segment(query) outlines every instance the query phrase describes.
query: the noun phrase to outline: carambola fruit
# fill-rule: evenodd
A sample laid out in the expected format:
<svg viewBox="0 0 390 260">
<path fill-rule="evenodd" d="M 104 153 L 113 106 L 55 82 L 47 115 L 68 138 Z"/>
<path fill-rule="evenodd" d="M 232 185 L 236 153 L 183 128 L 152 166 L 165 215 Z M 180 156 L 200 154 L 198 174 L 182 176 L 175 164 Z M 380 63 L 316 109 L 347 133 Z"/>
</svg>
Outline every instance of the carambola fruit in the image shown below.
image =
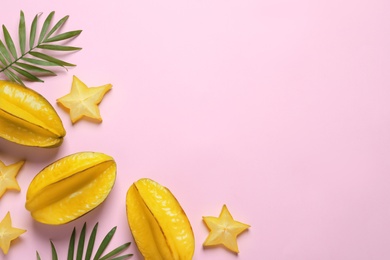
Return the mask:
<svg viewBox="0 0 390 260">
<path fill-rule="evenodd" d="M 194 240 L 194 236 L 191 225 L 185 213 L 179 203 L 170 191 L 165 187 L 150 179 L 145 178 L 137 181 L 131 185 L 128 191 L 126 200 L 128 223 L 138 248 L 141 253 L 146 260 L 189 260 L 193 257 L 195 245 Z"/>
<path fill-rule="evenodd" d="M 41 95 L 33 90 L 18 84 L 6 81 L 0 81 L 0 137 L 21 145 L 41 147 L 56 147 L 61 144 L 66 133 L 61 120 L 57 113 L 50 103 Z"/>
<path fill-rule="evenodd" d="M 33 218 L 37 221 L 45 224 L 58 225 L 67 223 L 78 218 L 92 210 L 102 203 L 108 196 L 114 184 L 116 177 L 116 163 L 112 157 L 102 153 L 92 152 L 80 152 L 62 158 L 46 167 L 35 176 L 28 188 L 26 196 L 26 209 L 29 210 Z"/>
</svg>

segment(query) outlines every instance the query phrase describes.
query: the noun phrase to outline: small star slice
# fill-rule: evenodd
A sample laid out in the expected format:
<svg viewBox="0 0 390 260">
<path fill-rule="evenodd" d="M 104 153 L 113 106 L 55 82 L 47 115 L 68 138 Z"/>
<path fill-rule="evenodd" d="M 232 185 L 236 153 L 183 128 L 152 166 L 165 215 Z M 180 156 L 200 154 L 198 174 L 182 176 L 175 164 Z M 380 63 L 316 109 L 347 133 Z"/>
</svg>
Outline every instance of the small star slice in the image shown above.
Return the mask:
<svg viewBox="0 0 390 260">
<path fill-rule="evenodd" d="M 4 218 L 0 223 L 0 247 L 5 255 L 6 254 L 7 254 L 9 250 L 11 243 L 11 241 L 17 238 L 22 234 L 26 232 L 26 230 L 21 229 L 12 227 L 12 222 L 11 217 L 9 211 Z"/>
<path fill-rule="evenodd" d="M 102 120 L 99 109 L 98 105 L 102 100 L 105 94 L 112 88 L 112 84 L 107 84 L 102 86 L 96 87 L 88 87 L 79 79 L 75 76 L 73 76 L 72 86 L 70 93 L 58 99 L 57 98 L 57 102 L 65 108 L 69 110 L 71 120 L 73 124 L 82 118 L 86 117 L 100 123 Z"/>
<path fill-rule="evenodd" d="M 24 160 L 7 166 L 1 161 L 0 162 L 0 199 L 6 191 L 7 190 L 13 190 L 20 191 L 20 187 L 16 179 L 16 177 L 21 168 L 24 164 Z"/>
<path fill-rule="evenodd" d="M 202 246 L 211 246 L 222 245 L 233 252 L 239 253 L 237 242 L 237 236 L 250 227 L 251 226 L 234 220 L 231 215 L 226 206 L 224 204 L 222 210 L 218 218 L 216 217 L 203 217 L 203 220 L 210 231 L 208 236 Z"/>
</svg>

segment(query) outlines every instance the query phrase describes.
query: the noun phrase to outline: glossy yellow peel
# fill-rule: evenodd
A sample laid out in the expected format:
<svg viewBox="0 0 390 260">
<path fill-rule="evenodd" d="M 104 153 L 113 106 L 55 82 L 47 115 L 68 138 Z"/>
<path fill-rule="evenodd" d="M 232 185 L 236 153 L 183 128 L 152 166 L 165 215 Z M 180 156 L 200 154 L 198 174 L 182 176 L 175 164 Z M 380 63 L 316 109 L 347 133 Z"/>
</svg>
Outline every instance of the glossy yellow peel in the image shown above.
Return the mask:
<svg viewBox="0 0 390 260">
<path fill-rule="evenodd" d="M 66 133 L 61 120 L 55 110 L 45 98 L 33 90 L 15 83 L 4 81 L 0 81 L 0 137 L 16 143 L 28 146 L 47 147 L 56 147 L 61 144 Z"/>
<path fill-rule="evenodd" d="M 38 173 L 32 181 L 27 191 L 26 200 L 26 209 L 30 211 L 32 216 L 36 221 L 47 224 L 56 225 L 67 223 L 80 217 L 95 208 L 103 202 L 109 194 L 114 184 L 116 176 L 116 164 L 113 158 L 102 153 L 90 152 L 79 152 L 65 157 L 51 164 Z"/>
<path fill-rule="evenodd" d="M 188 260 L 192 259 L 195 246 L 194 237 L 191 225 L 185 213 L 179 203 L 170 191 L 165 187 L 150 179 L 144 179 L 139 180 L 131 185 L 128 191 L 126 200 L 128 223 L 140 252 L 146 260 L 180 260 Z"/>
<path fill-rule="evenodd" d="M 222 245 L 233 252 L 239 253 L 237 241 L 237 236 L 250 227 L 249 225 L 236 221 L 232 217 L 226 205 L 223 205 L 223 207 L 219 217 L 213 217 L 209 216 L 207 217 L 203 217 L 203 220 L 207 226 L 211 230 L 203 245 L 206 246 L 211 246 Z"/>
</svg>

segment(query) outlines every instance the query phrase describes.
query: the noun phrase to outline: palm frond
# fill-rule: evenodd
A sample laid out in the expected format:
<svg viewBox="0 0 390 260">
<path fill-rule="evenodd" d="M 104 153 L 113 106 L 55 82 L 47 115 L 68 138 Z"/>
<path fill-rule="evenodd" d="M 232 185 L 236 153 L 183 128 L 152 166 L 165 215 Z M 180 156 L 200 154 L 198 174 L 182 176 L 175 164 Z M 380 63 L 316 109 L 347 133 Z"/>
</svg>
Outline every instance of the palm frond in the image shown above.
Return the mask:
<svg viewBox="0 0 390 260">
<path fill-rule="evenodd" d="M 67 260 L 73 260 L 74 251 L 75 239 L 76 233 L 76 229 L 74 228 L 72 232 L 70 240 L 68 249 L 68 253 Z"/>
<path fill-rule="evenodd" d="M 96 223 L 94 227 L 92 232 L 91 233 L 88 244 L 86 253 L 85 260 L 90 260 L 92 256 L 94 245 L 96 237 L 97 230 L 98 226 L 98 223 Z"/>
<path fill-rule="evenodd" d="M 83 253 L 84 249 L 85 236 L 86 230 L 86 223 L 84 223 L 82 230 L 79 237 L 78 245 L 77 249 L 76 260 L 82 260 Z"/>
<path fill-rule="evenodd" d="M 52 256 L 52 260 L 58 260 L 58 257 L 56 249 L 52 241 L 50 241 L 51 247 Z"/>
<path fill-rule="evenodd" d="M 91 258 L 94 260 L 120 260 L 127 259 L 134 254 L 127 254 L 119 255 L 131 245 L 130 242 L 122 244 L 109 252 L 103 256 L 104 251 L 106 250 L 116 231 L 116 227 L 112 228 L 106 235 L 103 239 L 95 253 L 94 257 L 92 257 L 94 249 L 95 241 L 98 228 L 98 223 L 96 223 L 92 231 L 88 240 L 87 248 L 85 250 L 86 232 L 86 224 L 85 222 L 78 237 L 77 249 L 75 252 L 76 236 L 76 229 L 74 228 L 70 237 L 68 251 L 67 260 L 82 260 L 85 252 L 85 256 L 84 260 L 90 260 Z M 52 256 L 52 260 L 58 260 L 58 255 L 54 243 L 50 240 Z M 42 260 L 38 252 L 36 252 L 37 260 Z"/>
<path fill-rule="evenodd" d="M 0 74 L 3 73 L 7 79 L 24 85 L 24 80 L 39 82 L 43 82 L 40 76 L 52 76 L 57 74 L 47 67 L 57 66 L 65 68 L 74 66 L 76 65 L 59 59 L 52 56 L 57 52 L 65 52 L 82 50 L 80 47 L 68 46 L 63 43 L 64 40 L 70 40 L 81 34 L 82 30 L 76 30 L 60 33 L 59 30 L 65 23 L 70 16 L 65 16 L 52 26 L 51 25 L 55 12 L 53 11 L 47 16 L 43 23 L 42 27 L 38 31 L 38 21 L 41 14 L 36 14 L 30 26 L 29 36 L 27 34 L 25 17 L 22 10 L 20 13 L 18 32 L 18 41 L 14 41 L 6 26 L 2 25 L 4 41 L 0 40 Z"/>
</svg>

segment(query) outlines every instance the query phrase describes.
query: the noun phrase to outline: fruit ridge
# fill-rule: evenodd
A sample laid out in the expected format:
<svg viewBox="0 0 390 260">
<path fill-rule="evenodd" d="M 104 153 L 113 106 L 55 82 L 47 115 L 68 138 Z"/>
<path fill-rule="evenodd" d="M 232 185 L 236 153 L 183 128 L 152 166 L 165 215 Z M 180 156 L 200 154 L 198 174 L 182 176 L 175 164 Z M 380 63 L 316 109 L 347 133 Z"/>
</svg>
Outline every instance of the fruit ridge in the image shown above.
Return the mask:
<svg viewBox="0 0 390 260">
<path fill-rule="evenodd" d="M 145 259 L 162 259 L 183 260 L 192 259 L 194 251 L 194 236 L 191 225 L 184 211 L 177 200 L 169 189 L 150 179 L 144 178 L 132 184 L 128 190 L 126 202 L 129 226 L 139 249 Z"/>
<path fill-rule="evenodd" d="M 33 90 L 15 83 L 0 80 L 0 137 L 13 142 L 27 146 L 46 147 L 57 147 L 61 144 L 66 133 L 61 120 L 53 106 L 41 95 Z"/>
<path fill-rule="evenodd" d="M 49 165 L 36 175 L 29 185 L 26 196 L 26 209 L 30 211 L 32 216 L 36 221 L 47 224 L 56 225 L 63 224 L 75 220 L 100 205 L 108 196 L 114 184 L 116 176 L 116 163 L 112 157 L 102 153 L 92 152 L 80 152 L 62 158 L 55 162 Z"/>
</svg>

